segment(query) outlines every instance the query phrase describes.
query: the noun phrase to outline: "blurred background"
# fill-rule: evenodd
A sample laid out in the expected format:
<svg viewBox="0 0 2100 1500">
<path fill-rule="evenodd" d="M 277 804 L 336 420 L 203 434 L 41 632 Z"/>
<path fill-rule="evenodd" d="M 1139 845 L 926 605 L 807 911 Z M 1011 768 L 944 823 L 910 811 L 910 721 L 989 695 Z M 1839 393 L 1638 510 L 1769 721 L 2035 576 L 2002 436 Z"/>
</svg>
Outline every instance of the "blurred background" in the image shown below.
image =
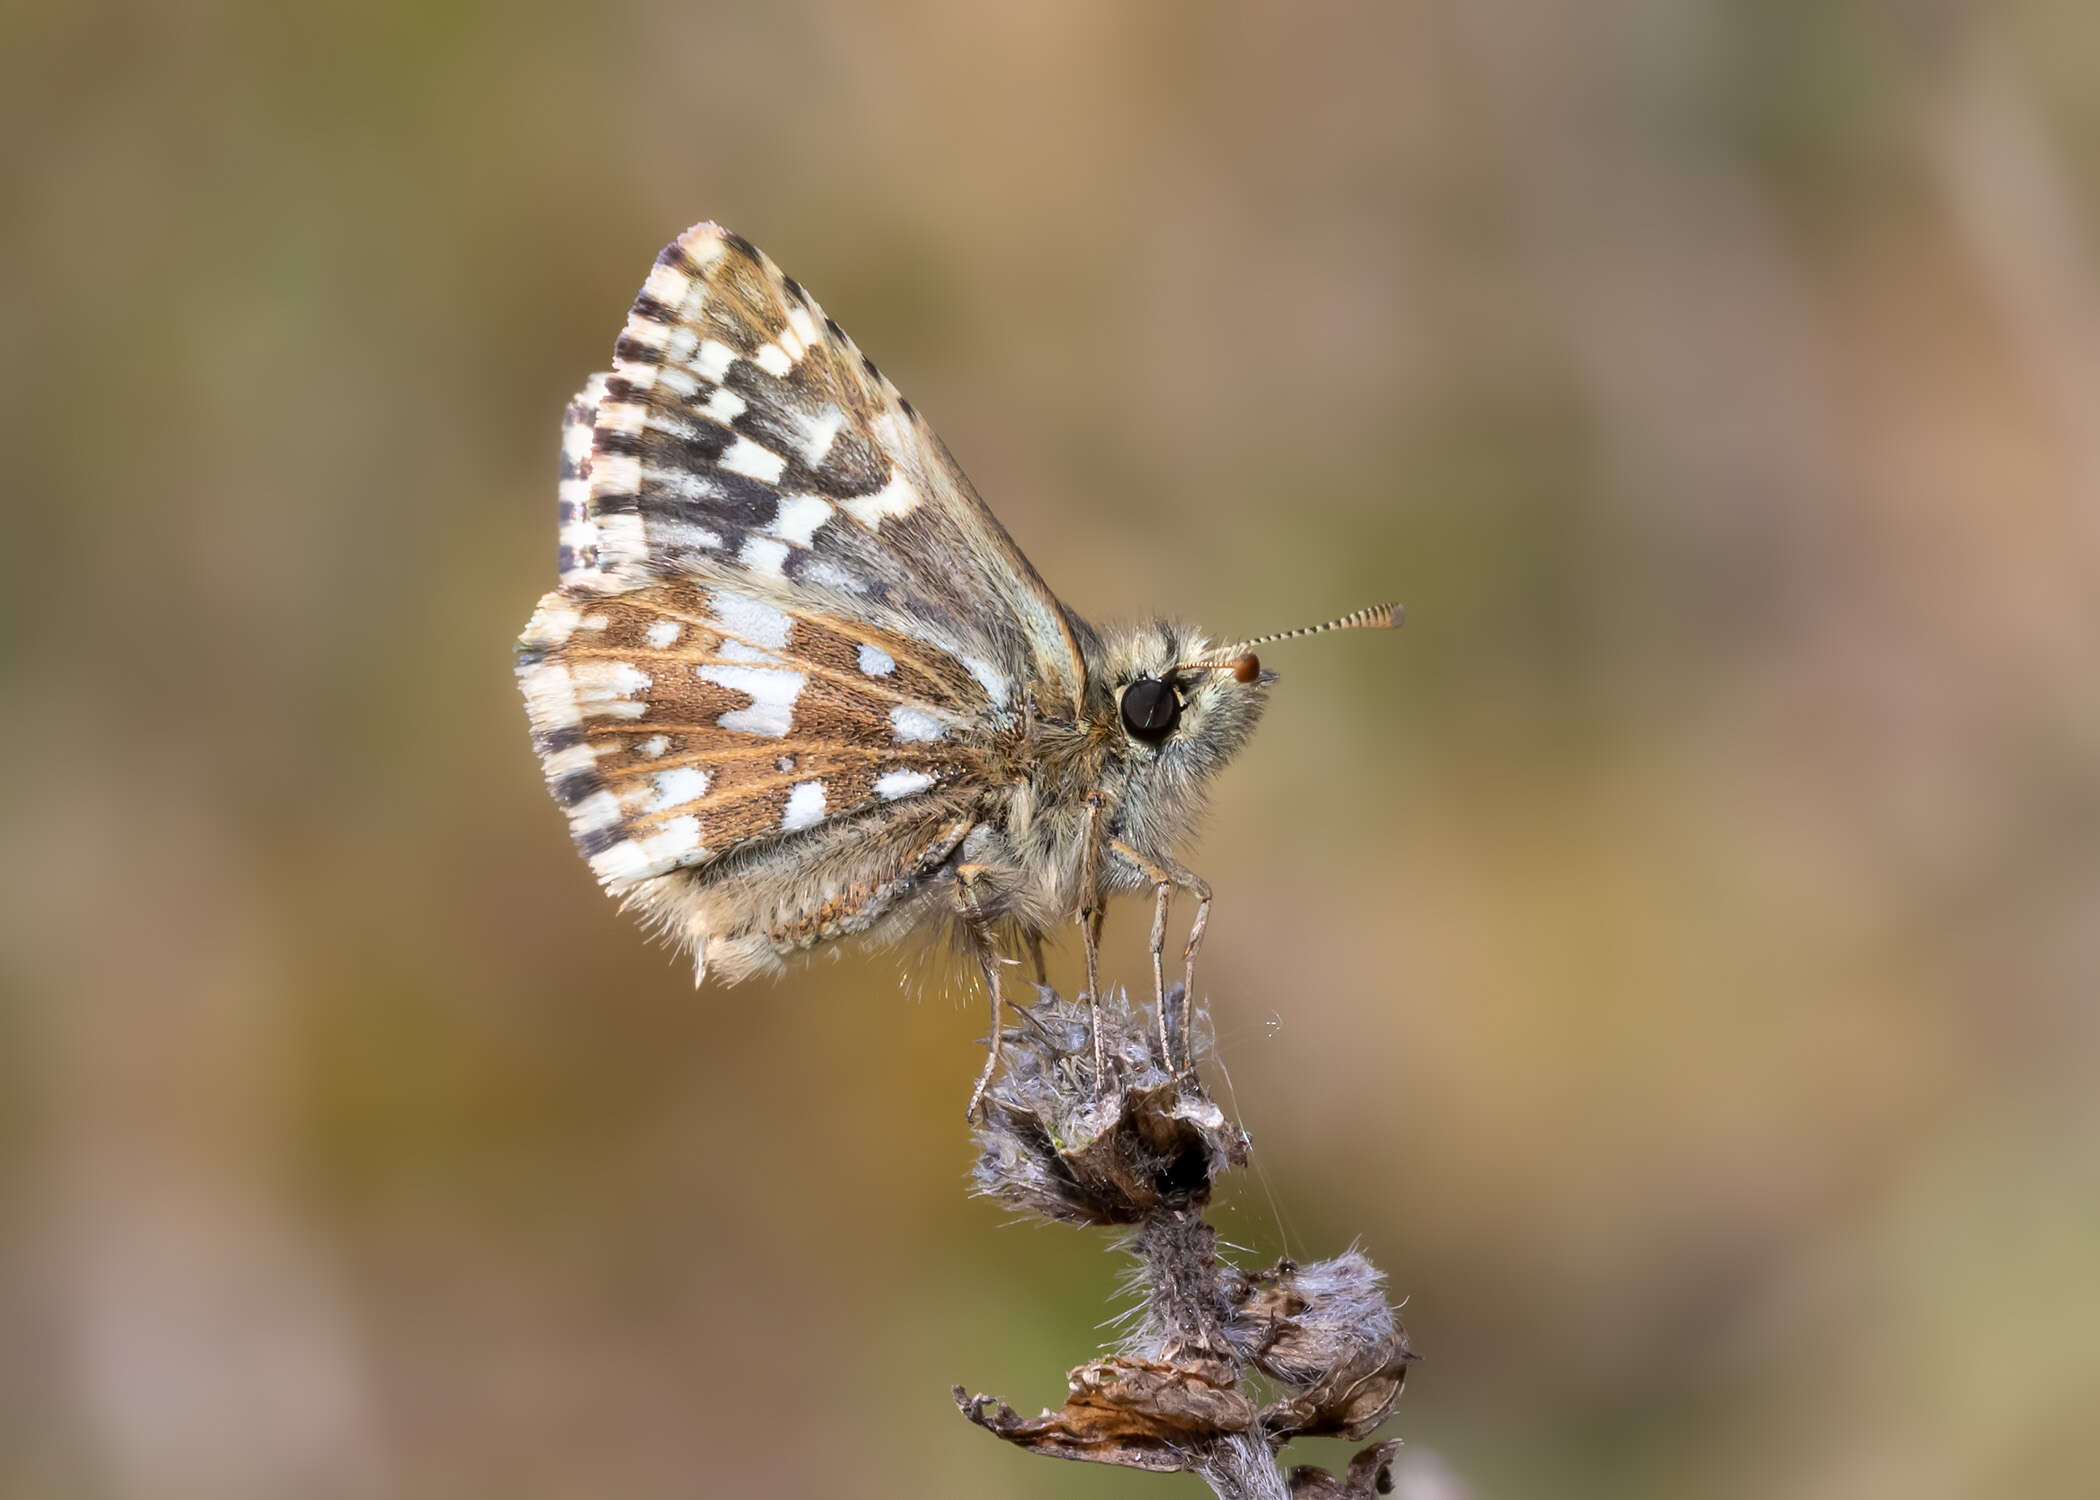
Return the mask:
<svg viewBox="0 0 2100 1500">
<path fill-rule="evenodd" d="M 934 421 L 1049 581 L 1090 617 L 1174 610 L 1229 634 L 1286 627 L 1399 596 L 1408 629 L 1277 648 L 1285 682 L 1192 857 L 1220 893 L 1207 956 L 1220 1050 L 1260 1163 L 1219 1216 L 1250 1258 L 1363 1246 L 1390 1273 L 1423 1360 L 1396 1415 L 1410 1497 L 1955 1497 L 2084 1493 L 2100 1448 L 2100 11 L 2087 1 L 1614 0 L 1332 4 L 227 4 L 9 7 L 0 70 L 7 153 L 0 259 L 11 544 L 0 549 L 6 780 L 0 1031 L 0 1493 L 17 1497 L 1146 1496 L 1200 1485 L 1025 1458 L 956 1418 L 953 1381 L 1038 1408 L 1095 1348 L 1121 1267 L 1097 1237 L 1021 1226 L 966 1196 L 962 1106 L 981 1055 L 975 990 L 880 954 L 702 993 L 598 894 L 541 785 L 510 673 L 510 641 L 553 574 L 556 427 L 662 242 L 704 216 L 737 227 L 810 288 Z M 1114 974 L 1141 976 L 1142 902 L 1113 918 Z"/>
</svg>

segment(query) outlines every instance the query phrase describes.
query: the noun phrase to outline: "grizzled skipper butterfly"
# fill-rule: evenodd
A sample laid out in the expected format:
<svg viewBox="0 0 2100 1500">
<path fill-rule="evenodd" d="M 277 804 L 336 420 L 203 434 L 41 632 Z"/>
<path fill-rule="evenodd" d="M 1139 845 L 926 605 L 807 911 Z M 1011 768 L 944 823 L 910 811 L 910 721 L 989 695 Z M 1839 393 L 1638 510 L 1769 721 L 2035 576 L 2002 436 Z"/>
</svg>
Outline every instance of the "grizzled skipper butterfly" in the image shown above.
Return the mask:
<svg viewBox="0 0 2100 1500">
<path fill-rule="evenodd" d="M 1102 901 L 1117 891 L 1154 892 L 1151 950 L 1164 1057 L 1171 1060 L 1162 959 L 1170 895 L 1184 888 L 1199 902 L 1183 957 L 1190 982 L 1212 891 L 1174 857 L 1200 810 L 1207 783 L 1254 729 L 1272 681 L 1250 648 L 1316 631 L 1397 624 L 1397 606 L 1378 606 L 1318 627 L 1220 645 L 1188 625 L 1162 621 L 1096 628 L 1058 601 L 992 515 L 930 427 L 806 292 L 743 238 L 703 223 L 659 254 L 615 346 L 611 373 L 593 376 L 566 412 L 559 487 L 559 587 L 541 600 L 519 643 L 516 668 L 548 784 L 596 878 L 650 927 L 695 954 L 698 975 L 729 983 L 778 970 L 787 955 L 850 935 L 878 944 L 931 924 L 952 924 L 982 967 L 992 1003 L 991 1051 L 971 1111 L 996 1067 L 1004 1018 L 997 931 L 1027 942 L 1041 979 L 1041 937 L 1077 922 L 1094 997 Z M 1187 1003 L 1178 1056 L 1188 1064 Z"/>
</svg>

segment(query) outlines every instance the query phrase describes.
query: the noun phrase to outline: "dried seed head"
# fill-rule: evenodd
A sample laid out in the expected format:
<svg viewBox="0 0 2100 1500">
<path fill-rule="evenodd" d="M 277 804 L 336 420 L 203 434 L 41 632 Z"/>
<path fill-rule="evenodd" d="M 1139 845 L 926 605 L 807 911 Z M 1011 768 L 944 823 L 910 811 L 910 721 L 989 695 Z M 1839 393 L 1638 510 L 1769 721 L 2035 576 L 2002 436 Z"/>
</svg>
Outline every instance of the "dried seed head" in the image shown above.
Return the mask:
<svg viewBox="0 0 2100 1500">
<path fill-rule="evenodd" d="M 984 1123 L 975 1130 L 981 1156 L 974 1173 L 979 1191 L 1036 1216 L 1062 1222 L 1101 1225 L 1132 1225 L 1163 1209 L 1199 1207 L 1207 1201 L 1215 1175 L 1246 1160 L 1246 1138 L 1209 1099 L 1183 1087 L 1155 1055 L 1156 1027 L 1132 1008 L 1125 993 L 1104 997 L 1100 1012 L 1109 1077 L 1094 1079 L 1087 1007 L 1047 992 L 1023 1025 L 1005 1038 L 1006 1066 L 987 1091 Z"/>
<path fill-rule="evenodd" d="M 1287 1260 L 1255 1273 L 1227 1267 L 1220 1283 L 1230 1308 L 1224 1333 L 1236 1356 L 1298 1392 L 1265 1408 L 1264 1421 L 1275 1431 L 1304 1435 L 1365 1436 L 1386 1419 L 1399 1395 L 1412 1352 L 1388 1302 L 1384 1275 L 1354 1248 L 1338 1258 L 1301 1266 Z"/>
</svg>

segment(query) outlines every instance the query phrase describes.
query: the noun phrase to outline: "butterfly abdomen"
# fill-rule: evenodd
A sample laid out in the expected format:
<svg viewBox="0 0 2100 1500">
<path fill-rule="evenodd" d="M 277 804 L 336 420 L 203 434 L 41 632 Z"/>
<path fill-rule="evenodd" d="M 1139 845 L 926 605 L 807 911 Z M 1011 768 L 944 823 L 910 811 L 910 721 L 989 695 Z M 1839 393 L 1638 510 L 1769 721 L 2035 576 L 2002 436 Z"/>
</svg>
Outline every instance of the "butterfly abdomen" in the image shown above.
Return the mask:
<svg viewBox="0 0 2100 1500">
<path fill-rule="evenodd" d="M 881 809 L 827 826 L 819 835 L 745 850 L 718 865 L 657 876 L 636 885 L 625 900 L 659 936 L 692 953 L 700 976 L 726 983 L 779 972 L 788 957 L 831 940 L 916 926 L 948 901 L 946 870 L 973 825 L 971 814 L 947 799 L 929 799 L 928 805 L 905 809 Z"/>
</svg>

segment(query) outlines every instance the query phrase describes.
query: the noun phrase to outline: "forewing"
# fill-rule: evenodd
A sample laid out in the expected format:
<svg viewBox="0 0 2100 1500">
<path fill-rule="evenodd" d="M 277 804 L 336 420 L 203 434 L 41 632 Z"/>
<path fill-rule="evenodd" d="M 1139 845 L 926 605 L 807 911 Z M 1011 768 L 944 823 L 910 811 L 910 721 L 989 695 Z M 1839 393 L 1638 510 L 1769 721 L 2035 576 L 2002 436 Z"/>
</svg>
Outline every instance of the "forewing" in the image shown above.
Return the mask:
<svg viewBox="0 0 2100 1500">
<path fill-rule="evenodd" d="M 1032 686 L 1046 713 L 1069 714 L 1085 685 L 1081 658 L 1064 610 L 984 504 L 929 426 L 806 292 L 741 237 L 703 223 L 665 248 L 631 310 L 609 375 L 584 393 L 592 425 L 588 451 L 577 459 L 583 514 L 565 524 L 576 544 L 564 557 L 564 583 L 582 592 L 621 592 L 666 578 L 691 577 L 818 614 L 866 623 L 970 664 L 997 719 L 1023 711 L 1020 695 Z"/>
<path fill-rule="evenodd" d="M 589 590 L 598 585 L 606 576 L 599 567 L 598 529 L 590 503 L 590 477 L 594 422 L 609 376 L 596 373 L 569 403 L 564 414 L 557 495 L 558 507 L 557 571 L 562 584 Z"/>
<path fill-rule="evenodd" d="M 968 667 L 901 635 L 683 578 L 619 594 L 589 595 L 565 588 L 545 596 L 521 640 L 518 672 L 548 783 L 568 816 L 573 837 L 601 882 L 615 891 L 678 868 L 704 865 L 728 852 L 983 774 L 982 727 L 991 708 L 985 687 Z"/>
</svg>

